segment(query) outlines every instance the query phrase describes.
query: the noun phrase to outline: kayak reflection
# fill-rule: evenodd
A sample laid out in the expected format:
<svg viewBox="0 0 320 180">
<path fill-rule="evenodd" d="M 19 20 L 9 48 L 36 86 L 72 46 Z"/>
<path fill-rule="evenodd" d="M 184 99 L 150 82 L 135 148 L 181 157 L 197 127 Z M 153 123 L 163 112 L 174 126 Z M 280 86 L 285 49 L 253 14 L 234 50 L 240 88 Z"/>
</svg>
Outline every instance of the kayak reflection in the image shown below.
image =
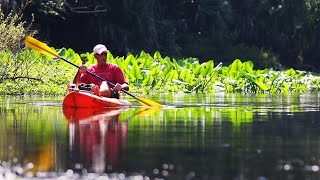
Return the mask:
<svg viewBox="0 0 320 180">
<path fill-rule="evenodd" d="M 119 165 L 119 160 L 123 157 L 126 146 L 127 130 L 127 123 L 120 123 L 119 116 L 124 109 L 115 109 L 107 108 L 103 109 L 83 108 L 65 108 L 63 109 L 65 117 L 68 119 L 69 145 L 69 149 L 72 159 L 72 163 L 71 165 L 77 169 L 86 169 L 90 172 L 99 173 L 105 172 Z"/>
</svg>

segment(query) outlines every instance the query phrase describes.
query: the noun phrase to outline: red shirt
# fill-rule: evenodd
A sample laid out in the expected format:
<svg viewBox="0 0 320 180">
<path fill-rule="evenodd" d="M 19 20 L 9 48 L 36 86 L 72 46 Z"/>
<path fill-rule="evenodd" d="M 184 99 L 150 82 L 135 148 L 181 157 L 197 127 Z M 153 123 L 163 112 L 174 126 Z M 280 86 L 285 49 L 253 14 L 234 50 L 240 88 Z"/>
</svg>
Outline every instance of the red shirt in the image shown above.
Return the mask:
<svg viewBox="0 0 320 180">
<path fill-rule="evenodd" d="M 87 68 L 87 71 L 91 72 L 113 83 L 114 84 L 118 83 L 120 84 L 124 84 L 124 83 L 128 84 L 123 73 L 123 72 L 119 66 L 115 64 L 107 62 L 107 64 L 102 66 L 94 65 L 91 66 Z M 81 82 L 87 84 L 95 84 L 99 86 L 100 86 L 102 82 L 103 81 L 87 73 L 83 73 L 80 77 Z"/>
</svg>

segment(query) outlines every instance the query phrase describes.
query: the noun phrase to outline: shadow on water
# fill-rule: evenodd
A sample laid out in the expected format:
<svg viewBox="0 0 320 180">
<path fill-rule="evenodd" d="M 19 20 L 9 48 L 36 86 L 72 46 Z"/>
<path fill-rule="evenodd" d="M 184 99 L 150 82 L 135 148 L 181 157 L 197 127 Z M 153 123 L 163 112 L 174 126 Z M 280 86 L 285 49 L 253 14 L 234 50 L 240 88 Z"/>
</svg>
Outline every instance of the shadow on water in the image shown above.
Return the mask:
<svg viewBox="0 0 320 180">
<path fill-rule="evenodd" d="M 70 179 L 106 177 L 118 179 L 140 179 L 145 178 L 182 179 L 319 179 L 320 156 L 319 131 L 320 122 L 319 99 L 318 94 L 261 95 L 218 94 L 162 94 L 151 97 L 167 106 L 163 109 L 144 109 L 137 106 L 127 109 L 84 109 L 62 108 L 59 100 L 47 98 L 41 99 L 14 99 L 2 98 L 0 108 L 0 178 L 8 175 L 29 178 L 66 178 Z"/>
</svg>

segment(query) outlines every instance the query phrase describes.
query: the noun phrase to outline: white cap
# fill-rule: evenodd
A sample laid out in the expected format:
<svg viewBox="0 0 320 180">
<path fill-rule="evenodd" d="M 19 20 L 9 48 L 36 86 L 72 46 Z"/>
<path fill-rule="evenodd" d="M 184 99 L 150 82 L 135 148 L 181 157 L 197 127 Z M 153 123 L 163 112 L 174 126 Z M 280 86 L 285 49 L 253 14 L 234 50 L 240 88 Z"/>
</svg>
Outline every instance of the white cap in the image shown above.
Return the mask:
<svg viewBox="0 0 320 180">
<path fill-rule="evenodd" d="M 96 54 L 101 54 L 103 52 L 108 52 L 108 51 L 105 45 L 101 44 L 96 45 L 93 49 L 93 52 Z"/>
</svg>

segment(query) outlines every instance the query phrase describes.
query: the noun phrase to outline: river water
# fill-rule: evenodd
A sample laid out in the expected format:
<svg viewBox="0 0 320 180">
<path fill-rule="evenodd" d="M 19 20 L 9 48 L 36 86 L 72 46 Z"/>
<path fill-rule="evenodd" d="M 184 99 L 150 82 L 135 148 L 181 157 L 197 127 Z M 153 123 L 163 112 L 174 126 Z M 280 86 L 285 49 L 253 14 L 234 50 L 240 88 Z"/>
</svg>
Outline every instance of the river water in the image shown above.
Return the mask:
<svg viewBox="0 0 320 180">
<path fill-rule="evenodd" d="M 165 105 L 164 109 L 144 109 L 133 98 L 122 96 L 134 103 L 133 108 L 121 109 L 81 109 L 63 108 L 61 105 L 63 97 L 0 97 L 0 179 L 54 179 L 58 178 L 73 179 L 203 179 L 320 179 L 320 132 L 319 93 L 309 93 L 307 94 L 278 94 L 274 95 L 264 94 L 163 94 L 143 96 Z"/>
</svg>

